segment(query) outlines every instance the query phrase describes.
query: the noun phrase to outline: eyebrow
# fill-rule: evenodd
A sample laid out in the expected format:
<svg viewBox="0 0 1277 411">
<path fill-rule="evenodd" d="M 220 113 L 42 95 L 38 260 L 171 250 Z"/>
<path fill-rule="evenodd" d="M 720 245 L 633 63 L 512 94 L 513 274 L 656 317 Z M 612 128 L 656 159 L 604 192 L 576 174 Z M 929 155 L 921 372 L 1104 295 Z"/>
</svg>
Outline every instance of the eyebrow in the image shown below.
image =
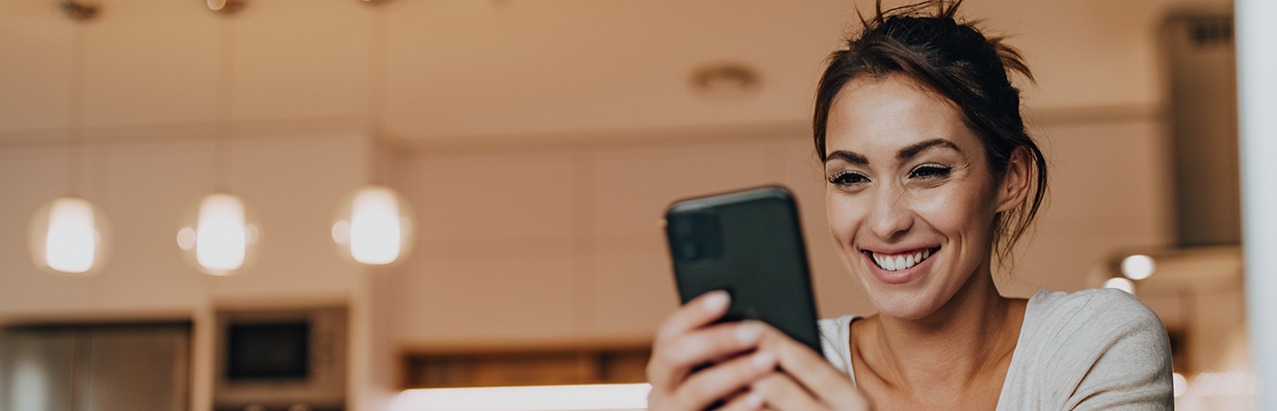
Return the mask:
<svg viewBox="0 0 1277 411">
<path fill-rule="evenodd" d="M 955 144 L 948 140 L 937 138 L 916 143 L 900 149 L 897 153 L 897 159 L 902 160 L 906 160 L 914 157 L 926 150 L 935 147 L 947 147 L 955 151 L 961 153 L 961 149 Z M 851 163 L 859 165 L 868 165 L 869 161 L 865 156 L 854 152 L 843 150 L 838 150 L 828 154 L 826 162 L 835 159 L 839 159 Z"/>
<path fill-rule="evenodd" d="M 953 142 L 943 139 L 938 138 L 924 141 L 905 147 L 898 151 L 897 155 L 897 159 L 902 160 L 907 160 L 932 147 L 947 147 L 960 153 L 963 152 Z"/>
</svg>

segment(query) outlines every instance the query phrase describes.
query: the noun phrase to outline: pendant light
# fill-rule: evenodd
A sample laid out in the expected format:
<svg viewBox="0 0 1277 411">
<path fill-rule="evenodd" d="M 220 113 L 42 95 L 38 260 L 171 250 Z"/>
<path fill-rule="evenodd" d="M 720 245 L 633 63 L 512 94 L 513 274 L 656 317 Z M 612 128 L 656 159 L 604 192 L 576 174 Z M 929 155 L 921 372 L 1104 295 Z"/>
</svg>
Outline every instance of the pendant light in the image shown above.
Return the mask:
<svg viewBox="0 0 1277 411">
<path fill-rule="evenodd" d="M 29 229 L 29 248 L 33 262 L 41 270 L 53 273 L 85 276 L 95 274 L 104 267 L 109 241 L 109 224 L 101 209 L 78 195 L 80 174 L 80 139 L 83 126 L 85 46 L 84 25 L 99 13 L 99 6 L 86 4 L 73 0 L 68 0 L 60 3 L 61 10 L 74 22 L 73 39 L 69 130 L 67 142 L 69 195 L 52 200 L 39 208 L 32 219 Z"/>
<path fill-rule="evenodd" d="M 214 137 L 214 177 L 216 181 L 216 190 L 200 199 L 187 211 L 177 235 L 178 246 L 183 250 L 186 261 L 203 273 L 218 276 L 228 276 L 241 271 L 251 264 L 259 247 L 260 231 L 252 215 L 241 198 L 230 193 L 226 188 L 227 142 L 232 104 L 233 37 L 230 31 L 229 15 L 243 8 L 243 1 L 208 1 L 208 8 L 224 19 L 219 21 L 218 52 L 219 68 L 217 78 L 217 130 Z"/>
<path fill-rule="evenodd" d="M 368 97 L 367 124 L 369 140 L 367 147 L 373 183 L 361 186 L 346 196 L 339 205 L 336 220 L 332 227 L 331 233 L 341 255 L 348 260 L 367 265 L 382 266 L 403 261 L 411 249 L 414 235 L 414 218 L 411 206 L 404 197 L 391 187 L 375 183 L 382 178 L 377 141 L 384 91 L 385 36 L 384 11 L 379 8 L 372 11 L 370 27 L 368 55 Z M 371 7 L 377 7 L 381 2 L 364 0 Z"/>
</svg>

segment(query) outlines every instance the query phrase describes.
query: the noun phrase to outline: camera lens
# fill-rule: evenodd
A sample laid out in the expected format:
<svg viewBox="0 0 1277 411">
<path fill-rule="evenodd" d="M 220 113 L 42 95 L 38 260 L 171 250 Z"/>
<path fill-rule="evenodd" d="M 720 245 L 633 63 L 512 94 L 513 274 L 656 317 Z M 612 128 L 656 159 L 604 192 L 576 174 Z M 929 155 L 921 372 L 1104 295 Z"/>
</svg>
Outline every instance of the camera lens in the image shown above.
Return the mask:
<svg viewBox="0 0 1277 411">
<path fill-rule="evenodd" d="M 680 250 L 680 257 L 687 260 L 695 260 L 699 258 L 701 253 L 700 248 L 696 243 L 692 242 L 685 242 L 681 244 Z"/>
</svg>

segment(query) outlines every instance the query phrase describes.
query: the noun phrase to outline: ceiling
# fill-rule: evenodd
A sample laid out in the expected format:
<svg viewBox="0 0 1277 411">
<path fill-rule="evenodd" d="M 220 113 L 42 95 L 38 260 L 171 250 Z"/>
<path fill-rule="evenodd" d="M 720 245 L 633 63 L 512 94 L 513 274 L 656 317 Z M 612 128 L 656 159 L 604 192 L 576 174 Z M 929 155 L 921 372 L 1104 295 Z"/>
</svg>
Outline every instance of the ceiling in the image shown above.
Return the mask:
<svg viewBox="0 0 1277 411">
<path fill-rule="evenodd" d="M 251 0 L 240 13 L 226 17 L 211 12 L 198 0 L 97 0 L 103 7 L 100 16 L 84 25 L 84 124 L 87 129 L 211 123 L 217 119 L 218 65 L 230 65 L 231 118 L 235 121 L 362 121 L 370 103 L 369 83 L 385 85 L 375 96 L 388 134 L 409 139 L 505 135 L 530 135 L 802 120 L 822 57 L 836 45 L 853 5 L 835 0 L 802 8 L 776 1 L 517 1 L 397 0 L 376 7 L 356 1 Z M 0 133 L 11 137 L 68 128 L 75 24 L 60 13 L 54 0 L 5 0 L 0 7 L 0 56 L 0 99 Z M 761 88 L 739 98 L 715 99 L 696 94 L 689 85 L 693 68 L 726 62 L 743 64 L 759 72 Z M 219 41 L 229 41 L 233 58 L 219 61 Z M 385 48 L 384 60 L 369 58 L 374 43 Z"/>
<path fill-rule="evenodd" d="M 805 123 L 822 61 L 855 22 L 855 3 L 845 0 L 764 1 L 748 0 L 395 0 L 373 7 L 354 0 L 250 0 L 240 13 L 224 17 L 209 11 L 202 0 L 94 0 L 103 6 L 99 17 L 80 26 L 59 12 L 56 0 L 6 0 L 0 3 L 0 94 L 0 141 L 32 141 L 66 134 L 71 116 L 75 29 L 84 29 L 83 121 L 87 134 L 126 134 L 148 130 L 196 130 L 218 121 L 219 67 L 229 67 L 231 75 L 224 80 L 233 124 L 269 123 L 300 127 L 318 124 L 364 124 L 370 106 L 387 136 L 412 141 L 442 141 L 492 137 L 537 139 L 566 135 L 660 134 L 670 130 L 698 130 L 729 126 L 735 129 L 798 129 Z M 1011 32 L 1037 71 L 1040 86 L 1027 92 L 1045 106 L 1148 104 L 1157 100 L 1155 28 L 1165 8 L 1179 3 L 1228 3 L 1216 0 L 1082 1 L 1075 2 L 992 0 L 966 5 L 968 14 L 987 17 L 1000 32 Z M 730 98 L 709 98 L 693 90 L 690 77 L 697 68 L 723 63 L 744 64 L 760 76 L 758 89 Z M 219 44 L 232 50 L 230 59 L 219 59 Z"/>
</svg>

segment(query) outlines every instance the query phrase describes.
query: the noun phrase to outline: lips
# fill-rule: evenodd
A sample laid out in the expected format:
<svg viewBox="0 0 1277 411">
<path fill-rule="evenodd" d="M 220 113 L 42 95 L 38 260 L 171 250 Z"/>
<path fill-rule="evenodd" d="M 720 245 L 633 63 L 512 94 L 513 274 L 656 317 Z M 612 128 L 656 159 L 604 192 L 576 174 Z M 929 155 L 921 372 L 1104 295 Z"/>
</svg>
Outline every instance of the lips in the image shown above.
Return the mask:
<svg viewBox="0 0 1277 411">
<path fill-rule="evenodd" d="M 922 249 L 910 253 L 896 254 L 892 255 L 873 252 L 868 252 L 878 267 L 888 271 L 896 271 L 911 268 L 931 257 L 932 249 Z"/>
<path fill-rule="evenodd" d="M 887 284 L 902 284 L 911 282 L 923 275 L 926 269 L 919 266 L 929 261 L 939 251 L 941 247 L 932 247 L 930 248 L 917 248 L 903 251 L 883 252 L 864 250 L 862 252 L 868 261 L 872 261 L 875 269 L 870 269 L 874 276 L 880 281 Z"/>
</svg>

